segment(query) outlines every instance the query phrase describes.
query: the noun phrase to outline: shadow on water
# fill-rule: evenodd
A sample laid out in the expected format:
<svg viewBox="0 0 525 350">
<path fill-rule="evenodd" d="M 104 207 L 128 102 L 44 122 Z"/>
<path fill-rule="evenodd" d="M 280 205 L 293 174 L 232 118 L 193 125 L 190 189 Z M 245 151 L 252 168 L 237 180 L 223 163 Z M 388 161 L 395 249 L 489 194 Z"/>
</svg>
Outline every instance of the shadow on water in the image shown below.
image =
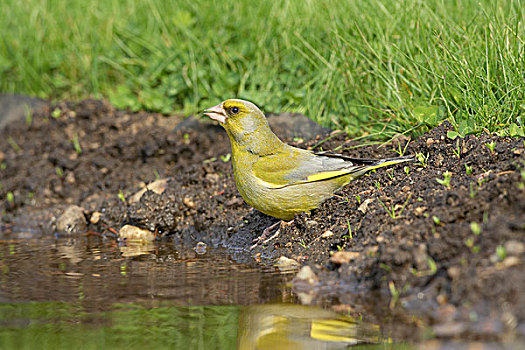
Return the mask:
<svg viewBox="0 0 525 350">
<path fill-rule="evenodd" d="M 0 241 L 0 349 L 54 348 L 129 348 L 220 349 L 337 349 L 359 344 L 368 348 L 384 348 L 386 340 L 382 337 L 378 326 L 364 323 L 322 308 L 297 305 L 293 294 L 287 283 L 292 275 L 280 273 L 272 267 L 262 269 L 254 264 L 242 263 L 232 259 L 231 253 L 214 249 L 201 256 L 193 251 L 178 251 L 169 242 L 137 247 L 119 247 L 115 242 L 89 236 L 80 238 L 53 238 L 6 240 Z M 396 348 L 404 348 L 405 344 L 396 344 Z"/>
</svg>

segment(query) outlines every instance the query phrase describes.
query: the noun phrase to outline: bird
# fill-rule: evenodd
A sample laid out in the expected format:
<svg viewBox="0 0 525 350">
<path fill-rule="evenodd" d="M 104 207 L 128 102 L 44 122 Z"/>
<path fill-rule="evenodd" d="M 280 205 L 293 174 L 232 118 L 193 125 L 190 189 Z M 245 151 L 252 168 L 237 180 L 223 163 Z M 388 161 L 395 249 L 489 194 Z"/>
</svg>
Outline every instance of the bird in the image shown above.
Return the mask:
<svg viewBox="0 0 525 350">
<path fill-rule="evenodd" d="M 216 121 L 226 130 L 231 144 L 231 155 L 233 174 L 237 189 L 247 204 L 265 214 L 286 221 L 292 220 L 297 213 L 308 212 L 317 207 L 345 185 L 372 170 L 412 160 L 414 158 L 405 156 L 383 159 L 362 159 L 324 152 L 316 152 L 291 146 L 279 139 L 272 131 L 264 114 L 254 103 L 239 99 L 228 99 L 219 104 L 204 110 L 204 114 Z"/>
</svg>

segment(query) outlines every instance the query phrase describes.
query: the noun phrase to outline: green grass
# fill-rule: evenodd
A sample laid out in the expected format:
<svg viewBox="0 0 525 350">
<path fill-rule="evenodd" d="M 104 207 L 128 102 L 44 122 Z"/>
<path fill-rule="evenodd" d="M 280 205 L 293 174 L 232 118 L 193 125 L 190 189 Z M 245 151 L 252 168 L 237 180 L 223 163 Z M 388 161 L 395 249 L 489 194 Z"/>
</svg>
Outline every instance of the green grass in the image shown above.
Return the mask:
<svg viewBox="0 0 525 350">
<path fill-rule="evenodd" d="M 217 1 L 193 0 L 164 1 L 160 0 L 97 0 L 85 1 L 47 0 L 3 0 L 0 4 L 0 91 L 24 93 L 52 99 L 80 99 L 88 96 L 107 97 L 117 106 L 164 112 L 195 113 L 226 98 L 237 97 L 252 100 L 268 112 L 291 111 L 302 112 L 326 126 L 345 129 L 355 136 L 387 138 L 399 133 L 418 134 L 446 119 L 452 121 L 460 135 L 487 130 L 496 132 L 518 134 L 523 132 L 525 108 L 525 0 L 458 0 L 350 1 L 344 0 L 276 1 L 225 0 Z"/>
</svg>

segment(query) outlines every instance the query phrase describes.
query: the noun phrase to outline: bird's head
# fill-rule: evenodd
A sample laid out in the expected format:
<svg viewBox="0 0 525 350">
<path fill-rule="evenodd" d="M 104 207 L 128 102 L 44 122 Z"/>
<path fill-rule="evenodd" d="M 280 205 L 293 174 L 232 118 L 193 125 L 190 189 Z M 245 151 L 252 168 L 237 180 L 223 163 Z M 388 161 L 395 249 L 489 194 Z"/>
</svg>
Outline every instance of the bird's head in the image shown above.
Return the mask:
<svg viewBox="0 0 525 350">
<path fill-rule="evenodd" d="M 266 118 L 259 108 L 254 104 L 250 102 L 238 99 L 228 99 L 216 106 L 206 109 L 204 114 L 217 121 L 225 128 L 230 137 L 241 143 L 253 142 L 254 135 L 260 140 L 263 135 L 267 137 L 268 132 L 274 136 L 269 127 Z"/>
</svg>

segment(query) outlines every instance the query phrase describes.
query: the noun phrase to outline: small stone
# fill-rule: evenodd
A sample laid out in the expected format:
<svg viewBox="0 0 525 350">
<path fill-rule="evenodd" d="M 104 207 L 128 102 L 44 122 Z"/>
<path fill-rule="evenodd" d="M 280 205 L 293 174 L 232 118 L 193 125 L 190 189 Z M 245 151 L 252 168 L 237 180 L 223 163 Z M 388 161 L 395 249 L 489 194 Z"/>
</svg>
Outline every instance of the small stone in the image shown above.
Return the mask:
<svg viewBox="0 0 525 350">
<path fill-rule="evenodd" d="M 451 279 L 457 279 L 460 275 L 461 271 L 460 267 L 456 266 L 452 266 L 448 268 L 447 271 L 448 274 Z"/>
<path fill-rule="evenodd" d="M 68 172 L 65 178 L 66 182 L 70 184 L 74 184 L 76 182 L 75 177 L 73 172 Z"/>
<path fill-rule="evenodd" d="M 434 140 L 432 138 L 428 138 L 426 141 L 427 146 L 428 146 L 434 143 Z"/>
<path fill-rule="evenodd" d="M 97 211 L 95 212 L 93 212 L 91 216 L 90 221 L 93 224 L 97 224 L 99 222 L 102 215 L 102 213 Z"/>
<path fill-rule="evenodd" d="M 196 208 L 195 207 L 195 204 L 193 200 L 189 197 L 184 197 L 183 200 L 184 205 L 189 208 L 192 209 Z"/>
<path fill-rule="evenodd" d="M 384 242 L 385 238 L 382 236 L 378 236 L 376 239 L 377 242 L 380 243 Z"/>
<path fill-rule="evenodd" d="M 414 209 L 415 214 L 418 216 L 422 216 L 427 209 L 427 207 L 423 206 L 422 207 L 418 207 Z"/>
<path fill-rule="evenodd" d="M 328 230 L 324 232 L 321 236 L 321 238 L 326 239 L 327 239 L 333 236 L 335 234 L 330 230 Z"/>
<path fill-rule="evenodd" d="M 306 222 L 306 226 L 309 228 L 314 228 L 318 226 L 318 222 L 314 220 L 307 220 Z"/>
<path fill-rule="evenodd" d="M 519 258 L 515 256 L 509 256 L 503 260 L 502 265 L 506 268 L 512 267 L 520 264 L 520 262 L 521 262 Z"/>
<path fill-rule="evenodd" d="M 294 270 L 298 268 L 299 264 L 296 260 L 283 256 L 281 256 L 277 261 L 275 264 L 276 268 L 277 266 L 281 272 L 284 272 Z"/>
<path fill-rule="evenodd" d="M 413 250 L 413 255 L 416 267 L 417 267 L 418 271 L 422 271 L 428 268 L 428 262 L 427 248 L 425 244 L 420 244 L 414 249 Z"/>
<path fill-rule="evenodd" d="M 72 233 L 77 233 L 86 231 L 87 227 L 87 222 L 84 213 L 83 209 L 77 206 L 73 205 L 67 208 L 61 216 L 57 219 L 56 226 L 57 231 L 61 232 Z"/>
<path fill-rule="evenodd" d="M 356 259 L 360 256 L 360 252 L 344 251 L 339 251 L 334 253 L 330 259 L 330 262 L 337 265 L 341 265 L 349 262 Z"/>
<path fill-rule="evenodd" d="M 508 240 L 504 245 L 505 250 L 508 255 L 517 256 L 523 254 L 525 251 L 525 244 L 516 240 Z"/>
<path fill-rule="evenodd" d="M 155 234 L 148 230 L 144 229 L 131 225 L 125 225 L 119 229 L 119 233 L 118 240 L 120 241 L 141 243 L 142 242 L 147 242 L 155 240 Z"/>
<path fill-rule="evenodd" d="M 206 243 L 202 242 L 198 242 L 195 247 L 194 249 L 197 254 L 202 255 L 206 253 L 207 251 L 207 247 Z"/>
<path fill-rule="evenodd" d="M 306 284 L 310 286 L 312 286 L 316 285 L 319 281 L 318 277 L 316 275 L 313 271 L 310 266 L 303 266 L 299 271 L 292 281 L 292 283 L 296 284 L 297 283 Z"/>
<path fill-rule="evenodd" d="M 364 215 L 367 212 L 368 206 L 372 201 L 373 203 L 373 198 L 368 198 L 358 207 L 358 211 L 362 212 Z"/>
</svg>

